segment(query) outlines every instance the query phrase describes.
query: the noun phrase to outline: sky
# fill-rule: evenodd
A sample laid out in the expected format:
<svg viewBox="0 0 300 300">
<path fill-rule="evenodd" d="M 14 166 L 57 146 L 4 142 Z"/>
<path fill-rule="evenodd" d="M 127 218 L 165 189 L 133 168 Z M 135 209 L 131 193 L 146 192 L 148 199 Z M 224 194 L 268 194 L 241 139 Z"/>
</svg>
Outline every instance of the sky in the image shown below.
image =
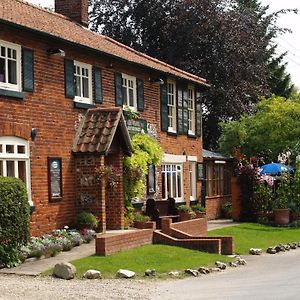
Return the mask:
<svg viewBox="0 0 300 300">
<path fill-rule="evenodd" d="M 279 19 L 278 24 L 283 27 L 287 27 L 293 31 L 293 33 L 286 33 L 278 38 L 276 41 L 278 44 L 278 53 L 288 52 L 287 53 L 285 60 L 287 63 L 287 70 L 291 75 L 293 83 L 300 89 L 300 0 L 260 0 L 263 5 L 270 5 L 270 12 L 285 8 L 295 8 L 299 9 L 299 14 L 297 15 L 292 14 L 284 15 Z M 39 4 L 45 7 L 54 7 L 54 0 L 26 0 L 34 4 Z"/>
</svg>

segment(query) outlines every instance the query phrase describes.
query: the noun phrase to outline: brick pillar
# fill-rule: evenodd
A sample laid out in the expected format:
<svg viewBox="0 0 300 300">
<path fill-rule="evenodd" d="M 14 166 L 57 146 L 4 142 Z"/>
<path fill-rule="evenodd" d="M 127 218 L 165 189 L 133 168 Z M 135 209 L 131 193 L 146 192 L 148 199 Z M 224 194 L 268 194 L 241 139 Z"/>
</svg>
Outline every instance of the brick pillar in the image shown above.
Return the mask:
<svg viewBox="0 0 300 300">
<path fill-rule="evenodd" d="M 162 218 L 161 221 L 161 228 L 162 232 L 167 234 L 169 233 L 172 222 L 172 219 L 167 217 L 166 218 Z"/>
<path fill-rule="evenodd" d="M 231 185 L 232 203 L 232 219 L 235 221 L 239 221 L 240 219 L 242 206 L 241 201 L 241 196 L 240 198 L 241 193 L 240 186 L 238 182 L 236 177 L 232 177 L 231 180 Z"/>
<path fill-rule="evenodd" d="M 100 186 L 100 197 L 99 201 L 100 203 L 100 207 L 99 216 L 98 216 L 100 221 L 99 228 L 103 232 L 107 231 L 106 230 L 106 193 L 105 184 L 105 180 L 102 180 L 99 182 Z M 100 159 L 100 165 L 101 167 L 104 166 L 104 156 L 101 156 Z"/>
</svg>

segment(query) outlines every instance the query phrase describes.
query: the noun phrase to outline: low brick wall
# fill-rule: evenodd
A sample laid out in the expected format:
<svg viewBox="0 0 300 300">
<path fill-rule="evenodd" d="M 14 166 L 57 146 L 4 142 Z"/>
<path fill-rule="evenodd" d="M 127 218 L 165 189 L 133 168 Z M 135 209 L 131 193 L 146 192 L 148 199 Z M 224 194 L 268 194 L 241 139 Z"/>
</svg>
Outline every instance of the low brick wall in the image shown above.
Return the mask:
<svg viewBox="0 0 300 300">
<path fill-rule="evenodd" d="M 200 238 L 196 239 L 191 238 L 185 239 L 180 239 L 174 238 L 168 235 L 163 233 L 164 232 L 155 231 L 153 235 L 153 243 L 159 244 L 163 244 L 168 245 L 181 247 L 191 249 L 207 252 L 221 254 L 221 241 L 220 239 L 216 239 L 210 238 L 204 239 Z"/>
<path fill-rule="evenodd" d="M 153 236 L 153 229 L 138 229 L 136 230 L 131 230 L 127 232 L 122 232 L 118 234 L 116 233 L 110 233 L 98 234 L 96 238 L 96 255 L 105 256 L 110 255 L 117 252 L 130 249 L 144 245 L 148 244 L 152 244 Z"/>
<path fill-rule="evenodd" d="M 207 219 L 205 218 L 197 218 L 195 219 L 194 219 L 186 221 L 174 223 L 171 224 L 171 228 L 178 230 L 179 230 L 193 236 L 206 236 L 207 234 Z M 163 224 L 163 219 L 162 222 Z M 163 230 L 163 225 L 162 228 Z"/>
<path fill-rule="evenodd" d="M 222 217 L 221 212 L 221 208 L 222 204 L 228 201 L 231 201 L 231 195 L 229 196 L 222 196 L 210 197 L 206 197 L 205 205 L 206 209 L 206 215 L 209 220 L 216 219 Z"/>
</svg>

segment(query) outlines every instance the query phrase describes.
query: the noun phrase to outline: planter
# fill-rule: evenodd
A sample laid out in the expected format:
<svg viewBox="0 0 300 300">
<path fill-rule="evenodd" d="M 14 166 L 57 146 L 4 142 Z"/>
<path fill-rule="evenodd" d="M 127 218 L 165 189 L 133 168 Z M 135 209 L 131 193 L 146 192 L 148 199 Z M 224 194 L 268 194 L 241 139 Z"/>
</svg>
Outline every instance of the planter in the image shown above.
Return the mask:
<svg viewBox="0 0 300 300">
<path fill-rule="evenodd" d="M 275 209 L 273 210 L 274 214 L 274 220 L 277 225 L 285 225 L 289 224 L 289 210 L 288 208 L 286 209 Z"/>
<path fill-rule="evenodd" d="M 195 212 L 196 216 L 196 218 L 204 218 L 206 215 L 206 213 L 204 212 Z"/>
<path fill-rule="evenodd" d="M 180 221 L 184 221 L 191 220 L 192 218 L 192 214 L 188 212 L 179 212 Z"/>
<path fill-rule="evenodd" d="M 295 211 L 291 211 L 290 214 L 290 221 L 295 221 L 300 220 L 300 211 L 296 211 L 295 213 Z"/>
</svg>

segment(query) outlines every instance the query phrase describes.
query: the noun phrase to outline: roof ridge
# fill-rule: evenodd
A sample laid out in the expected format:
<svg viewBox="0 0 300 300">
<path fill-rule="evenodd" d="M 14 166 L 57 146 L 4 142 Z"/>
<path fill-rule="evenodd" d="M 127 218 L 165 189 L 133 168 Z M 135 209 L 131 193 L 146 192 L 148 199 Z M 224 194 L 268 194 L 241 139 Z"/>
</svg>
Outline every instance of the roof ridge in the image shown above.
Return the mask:
<svg viewBox="0 0 300 300">
<path fill-rule="evenodd" d="M 108 36 L 103 35 L 99 33 L 95 32 L 92 31 L 92 32 L 101 36 L 113 43 L 125 48 L 130 51 L 136 53 L 134 54 L 140 55 L 157 63 L 159 63 L 171 68 L 172 69 L 181 73 L 191 76 L 191 75 L 201 80 L 205 83 L 207 83 L 207 80 L 199 76 L 185 71 L 174 66 L 156 58 L 150 56 L 144 53 L 134 49 L 112 38 Z"/>
</svg>

